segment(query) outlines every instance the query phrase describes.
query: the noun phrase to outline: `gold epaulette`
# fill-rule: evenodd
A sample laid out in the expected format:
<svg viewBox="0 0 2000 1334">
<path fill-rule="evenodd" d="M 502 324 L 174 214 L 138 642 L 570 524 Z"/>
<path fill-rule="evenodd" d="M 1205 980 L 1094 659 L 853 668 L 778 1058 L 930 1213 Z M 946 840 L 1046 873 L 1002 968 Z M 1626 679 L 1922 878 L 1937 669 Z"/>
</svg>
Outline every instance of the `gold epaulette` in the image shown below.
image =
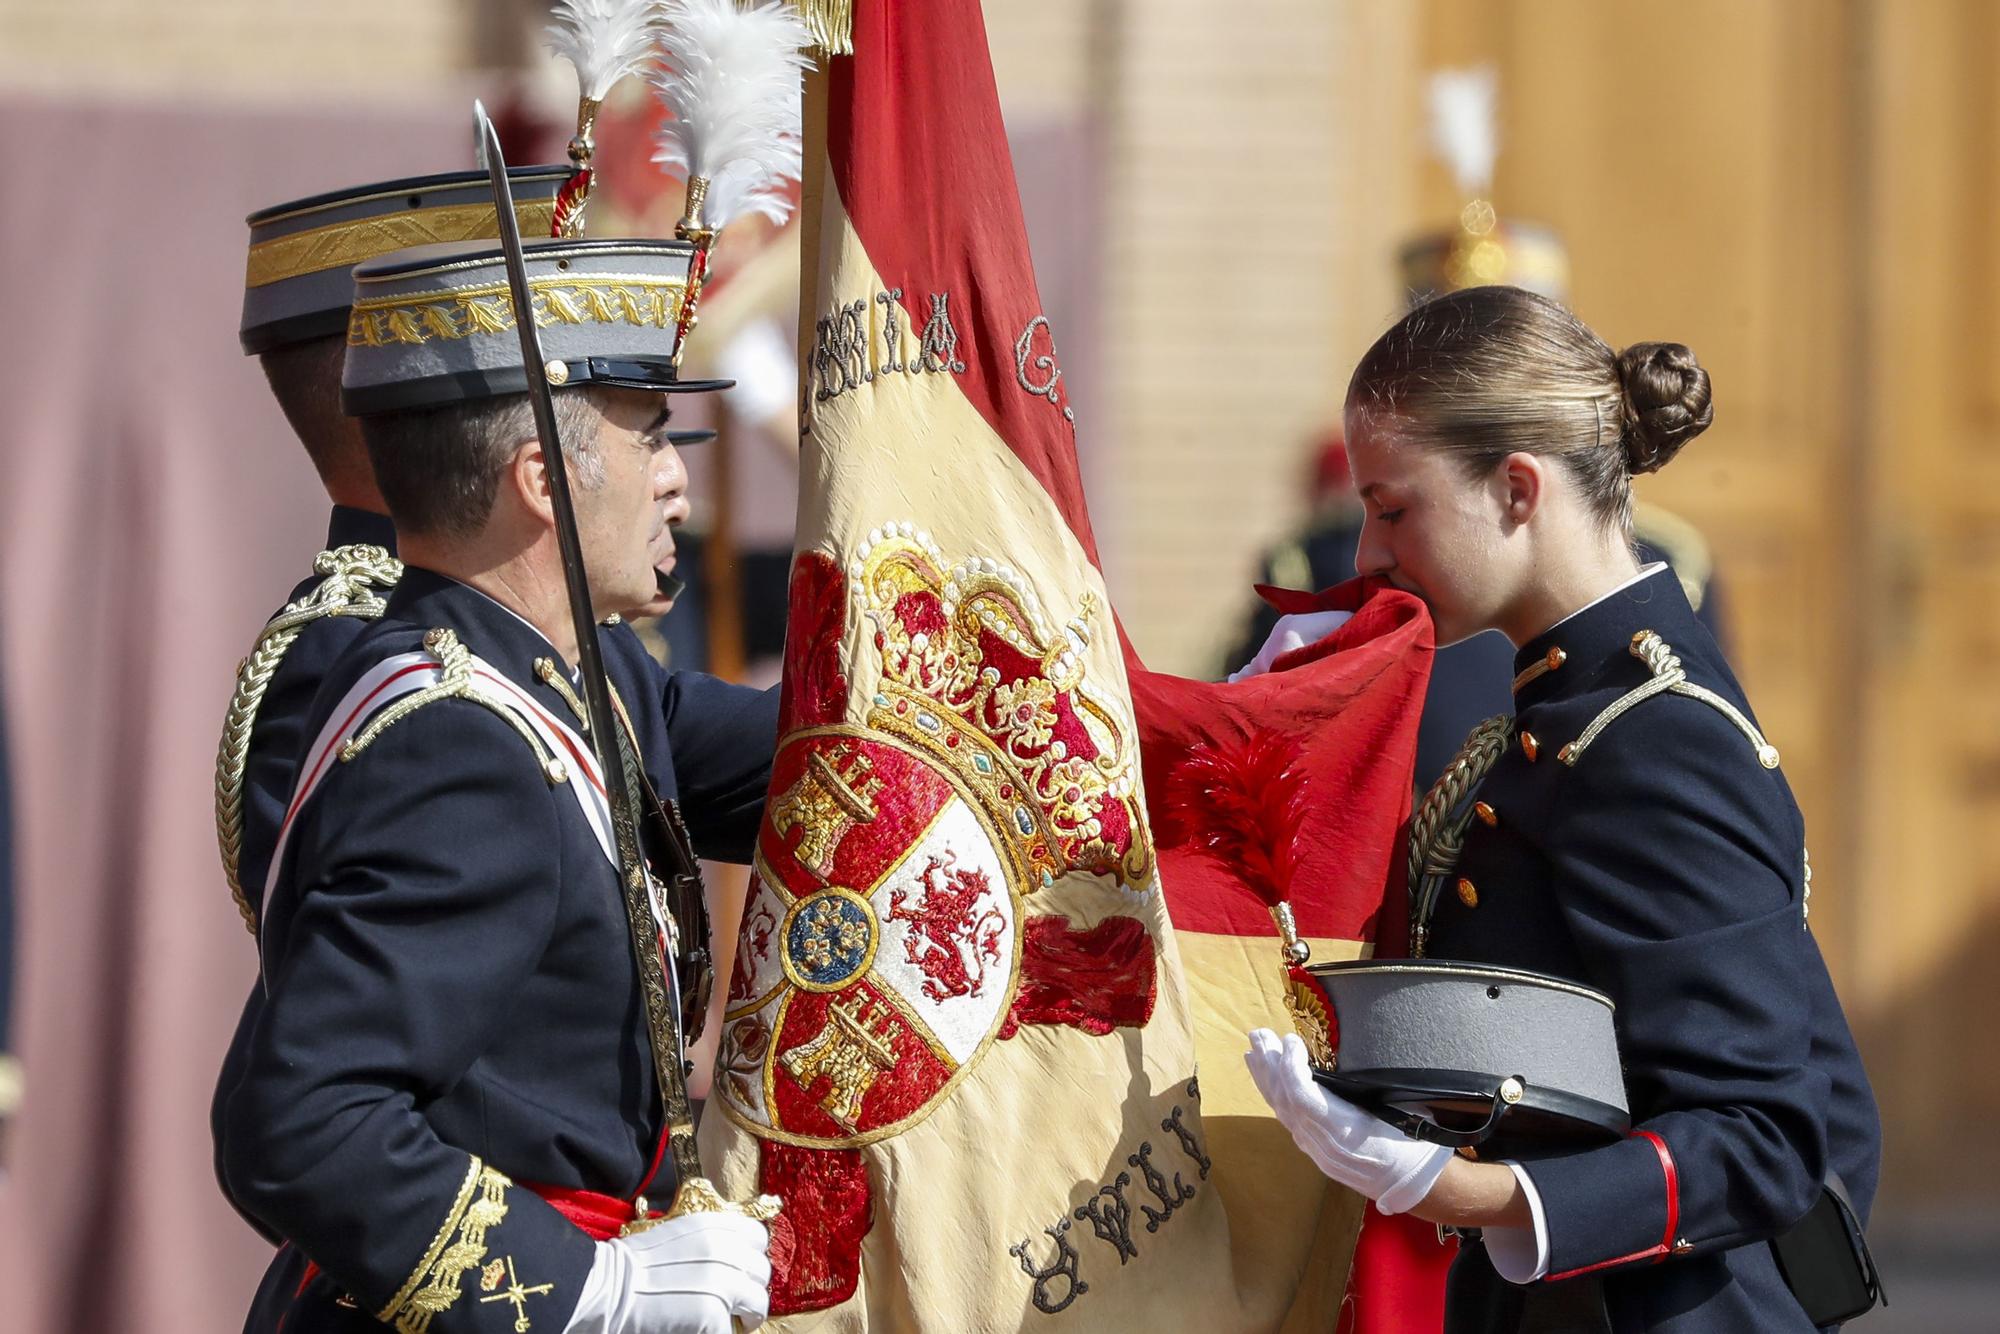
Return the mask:
<svg viewBox="0 0 2000 1334">
<path fill-rule="evenodd" d="M 251 735 L 263 699 L 289 648 L 307 624 L 336 615 L 378 620 L 387 604 L 377 591 L 391 589 L 400 579 L 404 566 L 379 545 L 351 544 L 318 553 L 313 567 L 322 580 L 308 595 L 289 604 L 266 624 L 238 671 L 218 750 L 215 783 L 216 828 L 226 881 L 248 931 L 257 935 L 256 911 L 242 889 L 239 867 L 243 832 L 243 792 Z"/>
<path fill-rule="evenodd" d="M 1677 514 L 1653 504 L 1636 501 L 1633 507 L 1633 534 L 1635 539 L 1659 550 L 1670 566 L 1693 610 L 1701 610 L 1713 571 L 1713 558 L 1707 539 L 1694 524 Z"/>
<path fill-rule="evenodd" d="M 1629 643 L 1630 654 L 1646 664 L 1651 674 L 1650 679 L 1613 702 L 1588 725 L 1581 735 L 1561 749 L 1557 757 L 1562 764 L 1573 767 L 1587 749 L 1603 731 L 1636 706 L 1658 695 L 1672 693 L 1699 700 L 1721 712 L 1751 742 L 1760 763 L 1767 769 L 1776 769 L 1781 761 L 1778 751 L 1739 708 L 1715 692 L 1689 681 L 1679 658 L 1658 634 L 1650 630 L 1640 630 Z"/>
<path fill-rule="evenodd" d="M 483 706 L 507 723 L 530 747 L 547 782 L 552 786 L 567 782 L 568 772 L 562 760 L 555 757 L 517 708 L 473 686 L 473 654 L 449 628 L 435 628 L 425 633 L 421 647 L 440 664 L 441 676 L 437 683 L 403 696 L 377 713 L 364 727 L 341 747 L 340 761 L 351 762 L 388 729 L 426 705 L 445 699 L 463 699 Z"/>
</svg>

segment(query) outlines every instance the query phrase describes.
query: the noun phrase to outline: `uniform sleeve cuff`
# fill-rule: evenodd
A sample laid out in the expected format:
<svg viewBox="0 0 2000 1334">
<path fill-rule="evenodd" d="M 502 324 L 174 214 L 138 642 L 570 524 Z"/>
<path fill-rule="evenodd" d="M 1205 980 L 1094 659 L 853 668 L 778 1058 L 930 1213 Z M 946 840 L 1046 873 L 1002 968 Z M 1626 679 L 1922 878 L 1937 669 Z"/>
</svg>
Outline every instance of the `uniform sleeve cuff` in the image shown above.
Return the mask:
<svg viewBox="0 0 2000 1334">
<path fill-rule="evenodd" d="M 1543 1278 L 1547 1272 L 1549 1249 L 1547 1221 L 1540 1195 L 1527 1171 L 1519 1163 L 1507 1162 L 1529 1206 L 1532 1219 L 1532 1227 L 1482 1228 L 1482 1240 L 1489 1260 L 1498 1274 L 1508 1282 L 1523 1285 Z"/>
<path fill-rule="evenodd" d="M 1533 1177 L 1547 1215 L 1550 1281 L 1636 1263 L 1656 1262 L 1666 1256 L 1678 1234 L 1678 1172 L 1666 1141 L 1655 1132 L 1640 1129 L 1621 1142 L 1572 1154 L 1535 1161 L 1524 1169 Z"/>
</svg>

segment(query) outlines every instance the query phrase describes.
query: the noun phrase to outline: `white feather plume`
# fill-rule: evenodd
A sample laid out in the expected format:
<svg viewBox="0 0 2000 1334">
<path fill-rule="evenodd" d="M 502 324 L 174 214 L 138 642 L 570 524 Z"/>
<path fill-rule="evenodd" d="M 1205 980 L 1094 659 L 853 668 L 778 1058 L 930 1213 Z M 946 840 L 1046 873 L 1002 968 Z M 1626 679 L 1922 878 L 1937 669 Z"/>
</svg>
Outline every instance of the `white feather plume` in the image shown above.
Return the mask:
<svg viewBox="0 0 2000 1334">
<path fill-rule="evenodd" d="M 782 224 L 792 208 L 785 187 L 800 178 L 802 163 L 802 75 L 808 64 L 804 49 L 813 41 L 806 26 L 784 0 L 759 0 L 740 10 L 733 0 L 664 0 L 659 4 L 662 64 L 651 75 L 658 95 L 673 117 L 662 126 L 653 160 L 676 180 L 699 176 L 710 181 L 705 211 L 706 224 L 717 231 L 752 211 Z"/>
<path fill-rule="evenodd" d="M 577 70 L 581 95 L 594 101 L 602 101 L 619 80 L 644 68 L 653 54 L 658 31 L 654 0 L 556 0 L 552 13 L 553 22 L 546 30 L 550 50 L 571 63 Z"/>
<path fill-rule="evenodd" d="M 1464 69 L 1447 69 L 1434 72 L 1429 79 L 1432 148 L 1452 173 L 1460 193 L 1468 198 L 1482 196 L 1491 189 L 1497 148 L 1496 100 L 1497 96 L 1497 70 L 1490 64 Z"/>
</svg>

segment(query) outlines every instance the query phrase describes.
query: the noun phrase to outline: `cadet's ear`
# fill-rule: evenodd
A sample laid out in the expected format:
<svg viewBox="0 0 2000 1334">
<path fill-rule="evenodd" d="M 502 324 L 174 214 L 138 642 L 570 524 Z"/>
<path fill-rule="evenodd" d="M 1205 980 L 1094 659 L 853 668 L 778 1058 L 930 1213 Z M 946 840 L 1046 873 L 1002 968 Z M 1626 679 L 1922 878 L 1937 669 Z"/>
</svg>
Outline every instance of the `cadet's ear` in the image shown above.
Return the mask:
<svg viewBox="0 0 2000 1334">
<path fill-rule="evenodd" d="M 1538 510 L 1546 494 L 1549 479 L 1543 459 L 1527 452 L 1516 452 L 1504 457 L 1496 471 L 1496 478 L 1505 515 L 1510 524 L 1518 525 L 1527 523 Z"/>
<path fill-rule="evenodd" d="M 509 488 L 524 510 L 545 525 L 554 526 L 553 507 L 544 452 L 538 439 L 530 437 L 519 444 L 509 459 L 503 478 L 503 486 Z"/>
</svg>

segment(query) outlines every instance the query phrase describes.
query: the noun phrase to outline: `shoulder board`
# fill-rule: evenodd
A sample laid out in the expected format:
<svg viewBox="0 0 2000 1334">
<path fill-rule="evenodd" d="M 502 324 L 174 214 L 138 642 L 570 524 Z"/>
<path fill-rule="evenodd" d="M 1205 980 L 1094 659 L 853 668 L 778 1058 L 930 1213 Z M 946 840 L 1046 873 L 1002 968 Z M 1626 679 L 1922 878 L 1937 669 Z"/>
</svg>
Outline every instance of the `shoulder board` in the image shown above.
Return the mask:
<svg viewBox="0 0 2000 1334">
<path fill-rule="evenodd" d="M 376 590 L 389 590 L 399 581 L 404 567 L 384 547 L 356 543 L 319 552 L 313 567 L 322 578 L 310 594 L 287 605 L 267 623 L 239 668 L 218 748 L 215 781 L 215 813 L 218 841 L 227 885 L 249 932 L 257 933 L 256 914 L 240 884 L 240 859 L 244 824 L 243 789 L 251 736 L 264 696 L 289 649 L 307 624 L 329 617 L 345 616 L 368 620 L 379 619 L 386 604 Z"/>
<path fill-rule="evenodd" d="M 514 682 L 470 652 L 451 629 L 437 628 L 425 633 L 420 651 L 396 655 L 370 669 L 348 690 L 307 752 L 275 846 L 262 895 L 266 904 L 279 874 L 289 836 L 301 811 L 336 764 L 352 763 L 390 728 L 430 704 L 447 699 L 462 699 L 482 706 L 504 721 L 529 746 L 548 785 L 567 785 L 578 802 L 604 855 L 615 865 L 617 860 L 603 778 L 586 742 Z M 583 781 L 569 781 L 579 772 Z"/>
<path fill-rule="evenodd" d="M 1582 734 L 1561 749 L 1557 757 L 1564 766 L 1573 767 L 1592 743 L 1612 724 L 1639 705 L 1656 696 L 1671 693 L 1698 700 L 1723 714 L 1750 742 L 1760 763 L 1767 769 L 1776 769 L 1780 762 L 1779 752 L 1740 709 L 1716 692 L 1689 681 L 1679 658 L 1657 633 L 1643 629 L 1633 636 L 1628 649 L 1633 656 L 1646 664 L 1651 674 L 1647 681 L 1613 702 L 1588 725 Z"/>
</svg>

